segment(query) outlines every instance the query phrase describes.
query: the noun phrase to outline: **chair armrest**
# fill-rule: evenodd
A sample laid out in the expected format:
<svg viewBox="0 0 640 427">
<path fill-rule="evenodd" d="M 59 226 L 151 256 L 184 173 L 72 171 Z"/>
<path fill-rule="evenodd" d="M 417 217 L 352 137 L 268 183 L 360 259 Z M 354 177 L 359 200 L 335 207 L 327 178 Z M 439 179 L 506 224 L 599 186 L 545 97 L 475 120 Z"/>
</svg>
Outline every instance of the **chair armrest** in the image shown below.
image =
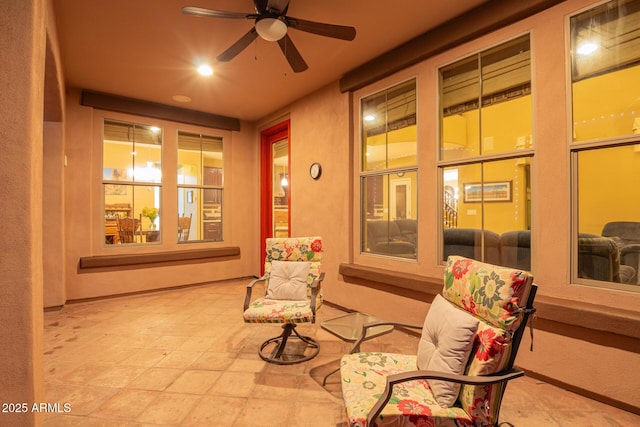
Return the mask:
<svg viewBox="0 0 640 427">
<path fill-rule="evenodd" d="M 623 256 L 629 253 L 640 253 L 640 244 L 633 243 L 635 244 L 631 244 L 625 245 L 620 248 L 620 252 L 621 256 Z"/>
<path fill-rule="evenodd" d="M 247 310 L 251 301 L 251 299 L 252 289 L 255 284 L 261 281 L 265 281 L 267 277 L 266 275 L 265 275 L 261 277 L 253 280 L 247 285 L 246 290 L 246 295 L 244 303 L 244 307 L 243 311 Z"/>
<path fill-rule="evenodd" d="M 324 280 L 325 274 L 324 272 L 321 272 L 319 277 L 314 280 L 311 285 L 310 307 L 312 311 L 313 315 L 313 319 L 312 323 L 315 323 L 316 306 L 317 294 L 321 286 L 322 281 Z"/>
<path fill-rule="evenodd" d="M 421 325 L 410 324 L 398 322 L 379 320 L 381 321 L 376 321 L 367 323 L 362 326 L 362 331 L 360 335 L 353 345 L 349 353 L 351 354 L 359 351 L 359 347 L 362 342 L 366 339 L 367 331 L 370 328 L 389 325 L 394 326 L 394 329 L 398 327 L 408 328 L 413 329 L 422 329 L 423 326 Z"/>
<path fill-rule="evenodd" d="M 483 376 L 470 376 L 423 370 L 413 371 L 409 371 L 387 376 L 387 381 L 385 389 L 367 416 L 367 426 L 375 426 L 374 422 L 388 403 L 392 395 L 394 385 L 409 381 L 423 379 L 434 379 L 448 381 L 463 384 L 481 385 L 498 383 L 507 381 L 524 376 L 524 372 L 518 368 L 512 368 L 512 369 L 489 375 Z"/>
</svg>

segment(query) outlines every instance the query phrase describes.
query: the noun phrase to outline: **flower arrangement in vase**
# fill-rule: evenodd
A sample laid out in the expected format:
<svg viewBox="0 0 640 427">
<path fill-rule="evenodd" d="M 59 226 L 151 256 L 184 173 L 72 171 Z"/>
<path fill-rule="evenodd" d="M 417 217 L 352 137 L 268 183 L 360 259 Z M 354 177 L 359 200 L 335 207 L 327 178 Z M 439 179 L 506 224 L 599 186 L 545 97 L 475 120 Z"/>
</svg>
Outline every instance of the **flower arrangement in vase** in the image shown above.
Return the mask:
<svg viewBox="0 0 640 427">
<path fill-rule="evenodd" d="M 154 207 L 144 207 L 142 211 L 142 216 L 146 217 L 151 221 L 150 228 L 150 229 L 155 230 L 156 226 L 155 221 L 159 214 L 159 209 Z"/>
</svg>

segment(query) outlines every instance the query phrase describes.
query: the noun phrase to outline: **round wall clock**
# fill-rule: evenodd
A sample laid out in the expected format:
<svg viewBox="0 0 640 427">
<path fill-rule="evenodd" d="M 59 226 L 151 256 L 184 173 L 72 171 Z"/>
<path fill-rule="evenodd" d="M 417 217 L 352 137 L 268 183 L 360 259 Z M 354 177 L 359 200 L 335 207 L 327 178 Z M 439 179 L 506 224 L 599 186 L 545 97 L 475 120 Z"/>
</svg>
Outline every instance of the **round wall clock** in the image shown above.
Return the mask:
<svg viewBox="0 0 640 427">
<path fill-rule="evenodd" d="M 319 179 L 320 175 L 321 177 L 322 169 L 320 163 L 314 162 L 310 167 L 310 168 L 309 172 L 311 177 L 315 180 Z"/>
</svg>

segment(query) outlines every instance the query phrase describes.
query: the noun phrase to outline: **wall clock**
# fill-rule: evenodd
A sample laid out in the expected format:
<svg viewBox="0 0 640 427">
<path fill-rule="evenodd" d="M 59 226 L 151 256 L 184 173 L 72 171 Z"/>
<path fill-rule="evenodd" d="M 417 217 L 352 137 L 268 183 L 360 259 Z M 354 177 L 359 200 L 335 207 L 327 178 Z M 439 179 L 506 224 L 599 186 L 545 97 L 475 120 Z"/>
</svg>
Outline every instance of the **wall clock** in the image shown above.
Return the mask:
<svg viewBox="0 0 640 427">
<path fill-rule="evenodd" d="M 320 163 L 314 162 L 310 167 L 310 168 L 309 172 L 311 177 L 315 180 L 319 179 L 320 175 L 321 177 L 322 169 Z"/>
</svg>

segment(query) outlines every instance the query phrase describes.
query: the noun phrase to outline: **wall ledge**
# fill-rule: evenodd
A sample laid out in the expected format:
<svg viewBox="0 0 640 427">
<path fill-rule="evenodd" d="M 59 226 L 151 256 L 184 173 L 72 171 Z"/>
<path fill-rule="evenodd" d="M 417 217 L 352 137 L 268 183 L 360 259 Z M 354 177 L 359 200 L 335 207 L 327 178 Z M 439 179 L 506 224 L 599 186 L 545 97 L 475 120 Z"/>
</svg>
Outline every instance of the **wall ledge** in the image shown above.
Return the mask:
<svg viewBox="0 0 640 427">
<path fill-rule="evenodd" d="M 587 330 L 596 331 L 638 339 L 640 338 L 640 312 L 615 308 L 556 297 L 545 296 L 538 293 L 534 304 L 537 310 L 535 318 L 543 321 L 535 323 L 535 327 L 554 333 L 566 334 L 565 328 L 558 328 L 558 323 Z M 414 274 L 347 263 L 341 263 L 338 269 L 345 282 L 370 287 L 403 296 L 430 302 L 442 290 L 443 280 Z M 639 345 L 629 347 L 624 346 L 635 352 L 640 352 Z"/>
<path fill-rule="evenodd" d="M 79 260 L 78 268 L 79 272 L 86 272 L 95 269 L 117 269 L 123 267 L 132 267 L 145 268 L 151 265 L 184 262 L 213 261 L 217 261 L 240 255 L 240 248 L 235 246 L 225 247 L 201 249 L 177 251 L 153 252 L 155 253 L 105 255 L 82 257 Z"/>
</svg>

